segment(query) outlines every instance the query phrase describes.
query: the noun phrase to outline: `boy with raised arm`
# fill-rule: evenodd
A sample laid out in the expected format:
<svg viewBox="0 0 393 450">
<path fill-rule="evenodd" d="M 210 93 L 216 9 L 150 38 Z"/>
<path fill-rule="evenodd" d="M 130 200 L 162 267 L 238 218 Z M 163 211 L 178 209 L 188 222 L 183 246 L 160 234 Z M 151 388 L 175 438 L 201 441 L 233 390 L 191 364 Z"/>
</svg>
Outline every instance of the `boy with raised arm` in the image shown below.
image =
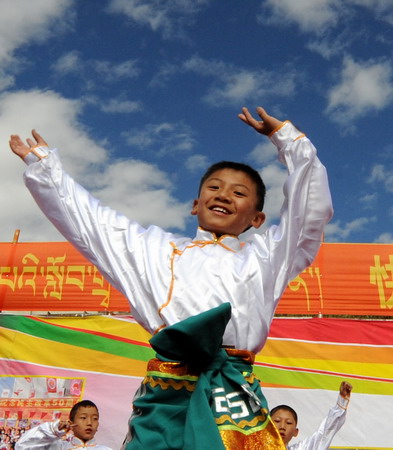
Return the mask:
<svg viewBox="0 0 393 450">
<path fill-rule="evenodd" d="M 15 448 L 17 450 L 65 450 L 78 449 L 87 447 L 96 450 L 112 450 L 108 447 L 97 443 L 94 438 L 98 429 L 99 421 L 99 414 L 97 406 L 91 400 L 84 400 L 75 404 L 70 411 L 68 421 L 63 421 L 45 422 L 27 431 L 17 442 Z"/>
<path fill-rule="evenodd" d="M 245 107 L 238 117 L 260 133 L 269 136 L 278 149 L 280 161 L 287 166 L 289 175 L 284 187 L 285 198 L 279 225 L 271 226 L 264 234 L 254 234 L 243 244 L 237 236 L 251 227 L 258 228 L 264 223 L 263 207 L 265 187 L 257 171 L 242 163 L 222 162 L 212 166 L 201 180 L 198 196 L 190 212 L 198 218 L 199 227 L 194 238 L 180 237 L 154 226 L 145 228 L 103 205 L 63 171 L 57 150 L 50 150 L 42 137 L 36 131 L 26 144 L 16 135 L 11 136 L 10 148 L 29 165 L 25 173 L 25 182 L 43 212 L 69 241 L 129 300 L 134 318 L 155 337 L 150 341 L 158 356 L 149 362 L 147 375 L 135 398 L 128 436 L 124 445 L 128 449 L 197 449 L 214 448 L 239 449 L 258 444 L 261 449 L 284 448 L 279 434 L 269 419 L 267 405 L 258 381 L 252 373 L 253 356 L 264 346 L 277 303 L 288 283 L 312 262 L 319 248 L 324 226 L 333 213 L 325 168 L 318 159 L 313 144 L 288 121 L 281 122 L 259 107 L 257 121 Z"/>
<path fill-rule="evenodd" d="M 280 405 L 273 408 L 270 412 L 271 417 L 277 428 L 288 450 L 327 450 L 336 434 L 342 427 L 345 421 L 347 409 L 349 403 L 352 387 L 350 383 L 343 381 L 340 386 L 338 399 L 335 405 L 331 407 L 327 416 L 321 423 L 318 429 L 310 436 L 289 446 L 290 441 L 297 436 L 299 431 L 297 427 L 298 419 L 297 413 L 289 405 Z"/>
</svg>

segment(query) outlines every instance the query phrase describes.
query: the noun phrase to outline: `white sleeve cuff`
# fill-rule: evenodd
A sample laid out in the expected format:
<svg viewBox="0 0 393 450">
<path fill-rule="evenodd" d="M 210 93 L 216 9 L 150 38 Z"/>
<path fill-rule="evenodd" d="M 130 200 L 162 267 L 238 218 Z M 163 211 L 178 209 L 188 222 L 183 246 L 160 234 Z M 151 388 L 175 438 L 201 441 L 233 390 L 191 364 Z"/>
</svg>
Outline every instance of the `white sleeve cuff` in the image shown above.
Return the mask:
<svg viewBox="0 0 393 450">
<path fill-rule="evenodd" d="M 269 137 L 274 145 L 280 150 L 286 144 L 297 140 L 305 136 L 302 132 L 301 132 L 289 121 L 285 121 L 270 134 Z"/>
<path fill-rule="evenodd" d="M 338 397 L 337 404 L 339 407 L 346 410 L 348 406 L 349 402 L 349 398 L 347 397 L 345 398 L 340 395 Z"/>
<path fill-rule="evenodd" d="M 29 165 L 47 157 L 49 153 L 49 148 L 46 146 L 35 146 L 30 149 L 29 153 L 26 154 L 23 159 L 27 165 Z"/>
</svg>

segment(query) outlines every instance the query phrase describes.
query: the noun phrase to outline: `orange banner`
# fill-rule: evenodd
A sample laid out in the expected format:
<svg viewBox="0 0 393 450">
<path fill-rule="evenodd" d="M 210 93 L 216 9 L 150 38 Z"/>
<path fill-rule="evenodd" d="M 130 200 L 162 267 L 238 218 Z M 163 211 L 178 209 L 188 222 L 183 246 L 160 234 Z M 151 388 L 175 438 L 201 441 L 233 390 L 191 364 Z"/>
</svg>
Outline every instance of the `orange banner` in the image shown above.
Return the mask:
<svg viewBox="0 0 393 450">
<path fill-rule="evenodd" d="M 280 314 L 319 314 L 352 315 L 365 316 L 369 315 L 382 316 L 393 316 L 393 245 L 377 244 L 339 244 L 323 243 L 314 263 L 292 281 L 287 288 L 276 312 Z"/>
<path fill-rule="evenodd" d="M 53 243 L 0 243 L 0 310 L 8 311 L 129 311 L 129 305 L 126 299 L 105 280 L 95 267 L 89 262 L 67 242 L 55 242 Z M 375 244 L 335 244 L 323 243 L 314 263 L 290 283 L 279 305 L 277 313 L 294 315 L 311 314 L 320 314 L 393 316 L 393 245 Z"/>
</svg>

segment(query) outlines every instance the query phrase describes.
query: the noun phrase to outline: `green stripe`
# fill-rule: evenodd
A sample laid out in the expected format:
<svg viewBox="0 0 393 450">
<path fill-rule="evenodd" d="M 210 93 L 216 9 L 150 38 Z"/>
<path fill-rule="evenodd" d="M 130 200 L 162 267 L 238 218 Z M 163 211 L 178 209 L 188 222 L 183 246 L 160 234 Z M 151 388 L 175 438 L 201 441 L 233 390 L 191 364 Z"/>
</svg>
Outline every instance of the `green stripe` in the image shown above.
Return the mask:
<svg viewBox="0 0 393 450">
<path fill-rule="evenodd" d="M 279 384 L 285 386 L 296 388 L 319 389 L 325 389 L 334 391 L 338 391 L 341 381 L 348 380 L 353 386 L 357 393 L 370 394 L 393 395 L 393 383 L 373 380 L 361 379 L 347 375 L 342 376 L 325 374 L 311 373 L 293 370 L 287 370 L 265 367 L 255 367 L 254 373 L 262 382 L 262 387 L 264 383 Z"/>
<path fill-rule="evenodd" d="M 151 348 L 134 344 L 114 340 L 114 339 L 75 330 L 60 327 L 38 321 L 24 316 L 5 315 L 0 317 L 0 326 L 6 328 L 25 333 L 40 338 L 97 351 L 124 357 L 126 358 L 143 361 L 147 361 L 156 355 Z"/>
</svg>

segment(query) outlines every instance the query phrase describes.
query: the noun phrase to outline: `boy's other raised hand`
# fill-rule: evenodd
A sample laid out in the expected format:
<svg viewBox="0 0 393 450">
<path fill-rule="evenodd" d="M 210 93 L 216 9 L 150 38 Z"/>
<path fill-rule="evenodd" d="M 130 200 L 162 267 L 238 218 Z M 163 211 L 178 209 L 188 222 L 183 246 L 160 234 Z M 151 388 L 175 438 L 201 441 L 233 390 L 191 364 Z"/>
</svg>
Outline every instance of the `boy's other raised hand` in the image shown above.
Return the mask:
<svg viewBox="0 0 393 450">
<path fill-rule="evenodd" d="M 11 135 L 9 143 L 11 150 L 17 155 L 23 159 L 31 150 L 31 148 L 41 146 L 47 146 L 46 141 L 34 130 L 32 130 L 32 135 L 35 141 L 30 138 L 26 138 L 26 143 L 23 142 L 19 135 Z"/>
<path fill-rule="evenodd" d="M 60 431 L 65 430 L 63 431 L 67 432 L 74 427 L 75 427 L 75 424 L 74 424 L 69 420 L 66 421 L 60 420 L 58 424 L 58 430 Z"/>
<path fill-rule="evenodd" d="M 246 107 L 242 107 L 242 113 L 237 116 L 244 122 L 253 128 L 258 132 L 265 135 L 268 135 L 283 123 L 279 120 L 272 116 L 268 115 L 266 111 L 261 107 L 257 107 L 256 111 L 259 116 L 262 120 L 258 120 L 254 118 Z"/>
<path fill-rule="evenodd" d="M 351 394 L 352 389 L 352 385 L 349 383 L 345 381 L 343 381 L 340 386 L 340 396 L 344 398 L 349 398 Z"/>
</svg>

